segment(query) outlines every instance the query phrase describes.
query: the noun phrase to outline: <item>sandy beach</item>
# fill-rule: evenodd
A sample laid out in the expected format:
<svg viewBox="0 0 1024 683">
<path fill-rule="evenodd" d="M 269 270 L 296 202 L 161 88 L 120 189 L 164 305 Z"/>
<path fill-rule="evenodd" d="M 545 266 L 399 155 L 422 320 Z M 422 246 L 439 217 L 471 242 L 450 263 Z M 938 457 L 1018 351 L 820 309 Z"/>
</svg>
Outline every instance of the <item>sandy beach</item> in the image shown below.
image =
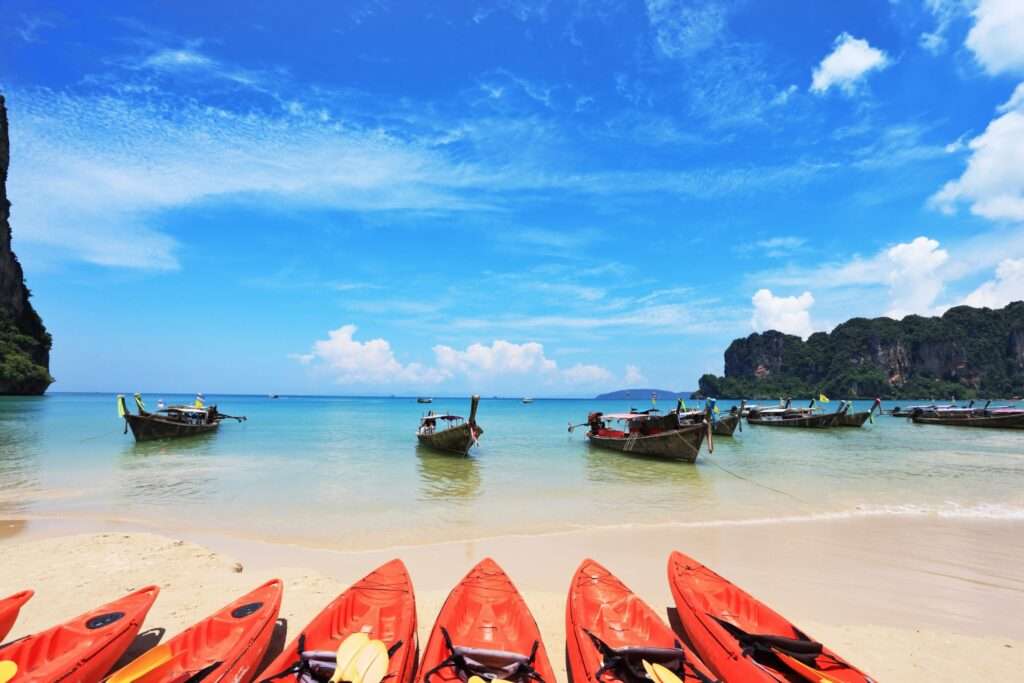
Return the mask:
<svg viewBox="0 0 1024 683">
<path fill-rule="evenodd" d="M 114 527 L 99 533 L 62 534 L 61 525 L 33 525 L 1 541 L 0 594 L 31 586 L 36 590 L 10 637 L 18 637 L 39 630 L 143 585 L 156 582 L 162 591 L 143 628 L 164 630 L 165 639 L 270 577 L 282 577 L 286 586 L 281 616 L 287 623 L 272 647 L 277 649 L 337 593 L 382 562 L 398 555 L 408 564 L 416 587 L 421 643 L 451 586 L 478 560 L 489 555 L 499 561 L 524 593 L 552 654 L 563 651 L 565 590 L 574 567 L 588 554 L 601 561 L 660 612 L 671 604 L 664 564 L 672 547 L 686 550 L 782 612 L 800 626 L 882 681 L 1015 680 L 1024 663 L 1024 574 L 1019 569 L 1024 558 L 1024 523 L 880 517 L 861 519 L 679 528 L 670 526 L 605 529 L 347 552 L 202 535 L 174 538 Z M 564 660 L 555 655 L 559 678 L 564 681 Z M 139 647 L 155 644 L 151 634 Z"/>
</svg>

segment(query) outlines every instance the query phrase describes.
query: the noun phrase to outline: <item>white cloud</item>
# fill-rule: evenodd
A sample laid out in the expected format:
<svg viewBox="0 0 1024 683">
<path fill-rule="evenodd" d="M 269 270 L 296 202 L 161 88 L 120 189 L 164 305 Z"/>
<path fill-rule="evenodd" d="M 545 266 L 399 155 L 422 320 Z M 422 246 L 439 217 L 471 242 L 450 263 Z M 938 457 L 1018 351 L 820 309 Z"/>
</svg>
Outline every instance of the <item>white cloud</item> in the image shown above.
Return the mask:
<svg viewBox="0 0 1024 683">
<path fill-rule="evenodd" d="M 314 342 L 311 353 L 293 356 L 306 366 L 315 363 L 331 375 L 341 384 L 383 384 L 404 383 L 414 385 L 439 383 L 450 376 L 447 372 L 415 363 L 403 364 L 397 360 L 388 341 L 380 338 L 362 342 L 353 339 L 357 326 L 349 324 L 328 333 L 328 339 Z"/>
<path fill-rule="evenodd" d="M 722 5 L 713 2 L 697 3 L 686 3 L 679 0 L 646 0 L 647 16 L 655 34 L 655 45 L 663 55 L 672 58 L 690 57 L 704 51 L 714 45 L 726 27 L 727 11 Z"/>
<path fill-rule="evenodd" d="M 543 375 L 557 370 L 557 363 L 545 356 L 543 345 L 535 342 L 517 344 L 502 340 L 496 340 L 489 346 L 478 343 L 469 345 L 465 350 L 460 351 L 445 345 L 438 345 L 433 348 L 438 366 L 445 372 L 476 376 L 535 373 Z"/>
<path fill-rule="evenodd" d="M 942 309 L 935 309 L 935 302 L 945 286 L 939 270 L 949 258 L 948 252 L 940 247 L 938 241 L 921 236 L 908 243 L 897 244 L 886 251 L 889 268 L 887 278 L 890 289 L 890 308 L 885 315 L 898 319 L 910 314 L 933 315 L 940 313 Z"/>
<path fill-rule="evenodd" d="M 995 279 L 984 283 L 964 298 L 963 303 L 971 306 L 995 308 L 1000 308 L 1013 301 L 1018 301 L 1024 299 L 1024 259 L 1006 259 L 999 264 L 996 270 Z"/>
<path fill-rule="evenodd" d="M 577 364 L 563 371 L 564 378 L 570 383 L 576 385 L 600 384 L 610 381 L 613 377 L 612 373 L 601 366 L 589 364 Z"/>
<path fill-rule="evenodd" d="M 853 94 L 861 80 L 871 71 L 885 69 L 889 64 L 889 60 L 885 52 L 871 46 L 866 40 L 853 37 L 848 33 L 843 33 L 836 38 L 834 50 L 823 59 L 813 72 L 810 90 L 822 95 L 835 85 L 847 95 Z"/>
<path fill-rule="evenodd" d="M 981 0 L 973 12 L 975 23 L 968 34 L 966 44 L 982 67 L 990 74 L 1015 73 L 1024 73 L 1024 3 L 1019 0 Z"/>
<path fill-rule="evenodd" d="M 142 67 L 159 70 L 175 70 L 184 69 L 207 68 L 216 64 L 212 59 L 195 50 L 186 48 L 176 49 L 165 48 L 157 51 L 145 58 L 142 62 Z"/>
<path fill-rule="evenodd" d="M 633 387 L 647 383 L 647 378 L 636 365 L 629 364 L 626 367 L 624 378 L 624 385 Z"/>
<path fill-rule="evenodd" d="M 814 298 L 811 293 L 806 291 L 799 296 L 782 297 L 776 296 L 768 289 L 759 289 L 752 298 L 754 309 L 751 324 L 755 331 L 777 330 L 789 334 L 796 334 L 806 339 L 814 330 L 811 322 L 809 310 L 814 303 Z"/>
<path fill-rule="evenodd" d="M 972 213 L 994 220 L 1024 221 L 1024 84 L 1022 84 L 999 110 L 1002 114 L 989 123 L 985 131 L 967 144 L 970 154 L 966 169 L 959 179 L 947 182 L 930 200 L 931 204 L 948 213 L 954 212 L 959 202 L 969 203 Z"/>
<path fill-rule="evenodd" d="M 946 34 L 953 21 L 969 12 L 969 0 L 923 0 L 924 7 L 934 16 L 936 23 L 933 31 L 922 33 L 919 38 L 919 42 L 922 48 L 934 55 L 944 51 L 947 45 Z"/>
<path fill-rule="evenodd" d="M 55 24 L 40 16 L 28 15 L 23 14 L 20 18 L 22 23 L 15 30 L 25 43 L 34 43 L 39 41 L 39 34 L 41 29 L 51 28 L 56 28 Z"/>
</svg>

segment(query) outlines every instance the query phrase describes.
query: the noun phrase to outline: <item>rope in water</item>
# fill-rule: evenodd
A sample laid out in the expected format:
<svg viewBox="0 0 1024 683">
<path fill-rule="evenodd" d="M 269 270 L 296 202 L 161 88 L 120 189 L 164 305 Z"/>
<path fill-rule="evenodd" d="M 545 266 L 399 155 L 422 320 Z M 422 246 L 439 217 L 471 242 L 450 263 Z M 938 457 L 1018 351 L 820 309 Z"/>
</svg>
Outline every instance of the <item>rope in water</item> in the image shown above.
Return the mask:
<svg viewBox="0 0 1024 683">
<path fill-rule="evenodd" d="M 736 473 L 726 468 L 712 459 L 705 459 L 705 462 L 709 462 L 728 474 L 736 478 L 747 482 L 753 485 L 785 496 L 804 504 L 810 504 L 810 502 L 786 491 L 772 487 Z"/>
</svg>

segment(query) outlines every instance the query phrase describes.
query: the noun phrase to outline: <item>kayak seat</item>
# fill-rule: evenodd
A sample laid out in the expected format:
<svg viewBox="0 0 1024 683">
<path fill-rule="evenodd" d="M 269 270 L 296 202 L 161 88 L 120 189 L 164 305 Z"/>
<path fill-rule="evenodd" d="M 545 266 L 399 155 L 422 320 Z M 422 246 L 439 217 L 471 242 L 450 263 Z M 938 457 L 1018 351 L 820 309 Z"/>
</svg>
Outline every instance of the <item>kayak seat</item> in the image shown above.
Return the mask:
<svg viewBox="0 0 1024 683">
<path fill-rule="evenodd" d="M 600 682 L 604 674 L 610 672 L 622 683 L 650 683 L 651 678 L 647 675 L 644 662 L 660 664 L 674 673 L 683 681 L 695 680 L 701 683 L 720 683 L 707 677 L 687 662 L 686 654 L 678 640 L 672 648 L 637 646 L 629 646 L 613 648 L 587 629 L 583 629 L 602 656 L 604 662 L 593 678 Z"/>
<path fill-rule="evenodd" d="M 744 653 L 751 656 L 757 653 L 771 654 L 777 651 L 782 653 L 809 665 L 814 664 L 817 657 L 821 656 L 823 652 L 823 645 L 819 642 L 806 638 L 792 638 L 768 634 L 754 634 L 748 633 L 727 621 L 713 617 L 719 624 L 737 640 L 744 649 Z"/>
<path fill-rule="evenodd" d="M 530 680 L 539 683 L 555 683 L 545 681 L 533 666 L 539 646 L 539 641 L 534 641 L 529 655 L 501 650 L 457 646 L 453 644 L 446 628 L 439 627 L 450 655 L 433 668 L 424 674 L 423 681 L 429 683 L 431 677 L 443 669 L 452 668 L 461 681 L 467 681 L 473 676 L 478 676 L 488 682 L 498 679 L 515 683 L 525 683 Z"/>
<path fill-rule="evenodd" d="M 298 683 L 329 683 L 337 668 L 337 652 L 333 650 L 312 650 L 308 651 L 304 649 L 305 635 L 299 635 L 298 650 L 298 661 L 285 669 L 274 674 L 261 678 L 259 683 L 265 683 L 283 678 L 291 678 L 293 675 Z M 400 639 L 388 649 L 388 657 L 391 658 L 401 648 L 403 643 Z M 385 682 L 393 674 L 388 674 L 384 678 Z"/>
</svg>

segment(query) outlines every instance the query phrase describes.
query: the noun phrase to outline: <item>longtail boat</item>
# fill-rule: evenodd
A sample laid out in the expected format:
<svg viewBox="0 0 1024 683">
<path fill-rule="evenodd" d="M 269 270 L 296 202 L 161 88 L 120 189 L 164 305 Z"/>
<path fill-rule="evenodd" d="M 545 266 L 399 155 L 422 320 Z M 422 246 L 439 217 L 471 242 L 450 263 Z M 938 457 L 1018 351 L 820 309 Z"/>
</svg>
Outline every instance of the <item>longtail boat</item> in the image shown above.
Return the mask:
<svg viewBox="0 0 1024 683">
<path fill-rule="evenodd" d="M 577 427 L 585 426 L 589 428 L 586 435 L 591 446 L 632 454 L 668 458 L 693 463 L 697 460 L 705 437 L 709 436 L 709 454 L 714 446 L 710 440 L 711 424 L 702 413 L 700 421 L 695 419 L 682 422 L 677 414 L 657 415 L 653 410 L 645 412 L 617 413 L 592 412 L 588 415 L 587 422 L 577 425 L 569 425 L 570 433 Z M 623 423 L 624 429 L 613 429 L 608 427 L 608 420 Z"/>
<path fill-rule="evenodd" d="M 468 455 L 470 448 L 478 444 L 478 440 L 485 430 L 476 423 L 476 417 L 480 396 L 474 395 L 471 399 L 471 408 L 468 421 L 461 416 L 448 413 L 441 414 L 431 411 L 421 417 L 420 425 L 417 431 L 417 437 L 420 444 L 436 450 L 463 455 Z"/>
<path fill-rule="evenodd" d="M 678 400 L 676 409 L 664 416 L 669 419 L 665 428 L 671 428 L 671 417 L 674 417 L 679 425 L 700 422 L 709 417 L 712 424 L 712 431 L 715 436 L 732 437 L 737 429 L 742 432 L 741 417 L 744 413 L 745 401 L 741 401 L 740 407 L 733 406 L 726 415 L 718 415 L 715 411 L 716 398 L 708 398 L 705 403 L 705 410 L 685 409 L 682 399 Z"/>
<path fill-rule="evenodd" d="M 836 412 L 826 413 L 817 413 L 814 406 L 815 402 L 813 398 L 807 408 L 791 408 L 791 401 L 787 399 L 783 407 L 763 409 L 749 412 L 747 418 L 748 424 L 768 426 L 804 428 L 828 428 L 835 425 L 843 411 L 843 404 Z"/>
<path fill-rule="evenodd" d="M 160 439 L 185 437 L 214 432 L 219 428 L 221 422 L 226 419 L 231 419 L 241 422 L 248 418 L 241 416 L 232 416 L 219 412 L 216 405 L 205 406 L 200 395 L 193 405 L 179 405 L 163 407 L 154 412 L 147 411 L 140 395 L 136 393 L 134 397 L 138 413 L 133 415 L 127 408 L 124 395 L 117 395 L 118 414 L 125 422 L 125 434 L 130 428 L 136 441 L 140 442 Z"/>
<path fill-rule="evenodd" d="M 1010 408 L 999 408 L 994 410 L 986 410 L 983 414 L 979 414 L 972 410 L 967 412 L 963 409 L 927 411 L 920 409 L 909 415 L 913 422 L 919 424 L 931 424 L 953 426 L 990 428 L 1019 429 L 1024 429 L 1024 409 Z"/>
<path fill-rule="evenodd" d="M 845 410 L 842 410 L 840 414 L 837 418 L 834 426 L 839 427 L 862 427 L 872 416 L 876 409 L 880 408 L 881 400 L 877 397 L 869 411 L 849 412 L 849 408 L 852 407 L 852 402 L 848 402 Z"/>
</svg>

